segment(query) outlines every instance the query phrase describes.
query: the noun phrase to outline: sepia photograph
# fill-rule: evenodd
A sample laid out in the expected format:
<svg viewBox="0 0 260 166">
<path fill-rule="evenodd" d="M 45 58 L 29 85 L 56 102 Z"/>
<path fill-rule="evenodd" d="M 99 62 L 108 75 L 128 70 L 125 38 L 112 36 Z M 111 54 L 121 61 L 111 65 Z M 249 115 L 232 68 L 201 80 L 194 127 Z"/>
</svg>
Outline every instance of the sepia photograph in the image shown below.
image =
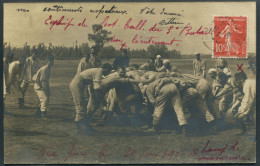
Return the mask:
<svg viewBox="0 0 260 166">
<path fill-rule="evenodd" d="M 215 163 L 256 163 L 256 1 L 244 2 L 238 2 L 67 2 L 3 3 L 3 139 L 4 164 L 182 164 Z"/>
</svg>

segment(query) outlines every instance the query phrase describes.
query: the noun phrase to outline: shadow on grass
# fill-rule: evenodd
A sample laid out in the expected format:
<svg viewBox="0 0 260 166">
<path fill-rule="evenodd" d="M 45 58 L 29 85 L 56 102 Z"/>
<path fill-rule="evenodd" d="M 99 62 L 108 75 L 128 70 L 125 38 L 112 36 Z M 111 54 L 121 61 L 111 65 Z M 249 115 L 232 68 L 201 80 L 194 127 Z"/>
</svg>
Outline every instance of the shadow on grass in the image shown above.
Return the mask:
<svg viewBox="0 0 260 166">
<path fill-rule="evenodd" d="M 5 134 L 8 136 L 33 136 L 46 135 L 46 133 L 35 131 L 28 131 L 22 130 L 18 129 L 20 130 L 5 130 Z"/>
<path fill-rule="evenodd" d="M 88 133 L 87 131 L 83 133 L 87 136 L 109 136 L 126 137 L 132 137 L 132 136 L 136 137 L 141 136 L 139 137 L 146 136 L 153 136 L 165 134 L 168 134 L 181 135 L 174 131 L 170 131 L 154 132 L 137 131 L 127 131 L 129 132 L 121 131 L 122 132 L 118 131 L 107 131 L 109 130 L 103 131 L 97 130 L 97 131 L 92 133 Z"/>
<path fill-rule="evenodd" d="M 48 115 L 48 119 L 53 120 L 57 120 L 57 122 L 70 123 L 74 123 L 74 117 L 65 117 L 58 115 Z"/>
<path fill-rule="evenodd" d="M 17 117 L 24 118 L 36 118 L 35 114 L 28 114 L 30 115 L 26 114 L 22 114 L 22 111 L 21 114 L 8 112 L 9 113 L 4 115 L 7 116 Z"/>
</svg>

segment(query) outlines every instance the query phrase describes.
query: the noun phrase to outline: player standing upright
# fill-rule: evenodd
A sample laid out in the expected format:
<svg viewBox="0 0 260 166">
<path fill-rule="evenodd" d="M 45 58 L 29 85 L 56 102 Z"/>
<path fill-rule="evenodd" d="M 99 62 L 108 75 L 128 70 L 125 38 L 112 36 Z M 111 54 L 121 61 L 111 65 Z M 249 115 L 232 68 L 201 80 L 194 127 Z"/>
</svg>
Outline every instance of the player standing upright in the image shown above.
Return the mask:
<svg viewBox="0 0 260 166">
<path fill-rule="evenodd" d="M 114 70 L 117 70 L 118 67 L 125 68 L 129 66 L 130 59 L 129 58 L 127 54 L 127 49 L 121 49 L 121 54 L 115 58 L 114 63 L 113 61 L 113 66 Z"/>
<path fill-rule="evenodd" d="M 201 53 L 195 53 L 196 59 L 193 60 L 193 67 L 194 75 L 201 76 L 204 78 L 206 78 L 206 65 L 204 61 L 202 59 L 201 61 L 200 54 Z"/>
</svg>

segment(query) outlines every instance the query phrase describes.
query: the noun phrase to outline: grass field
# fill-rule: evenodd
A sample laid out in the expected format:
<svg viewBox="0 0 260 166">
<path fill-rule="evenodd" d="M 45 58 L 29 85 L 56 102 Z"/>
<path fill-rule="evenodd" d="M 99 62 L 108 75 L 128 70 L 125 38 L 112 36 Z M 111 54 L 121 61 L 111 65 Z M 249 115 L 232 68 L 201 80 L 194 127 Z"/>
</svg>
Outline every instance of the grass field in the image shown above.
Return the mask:
<svg viewBox="0 0 260 166">
<path fill-rule="evenodd" d="M 85 136 L 76 134 L 74 122 L 74 106 L 69 88 L 69 84 L 76 72 L 78 61 L 74 60 L 56 60 L 51 73 L 50 85 L 51 87 L 50 110 L 48 113 L 48 119 L 44 121 L 35 117 L 34 113 L 38 103 L 37 98 L 32 86 L 29 86 L 25 99 L 25 104 L 27 109 L 18 110 L 18 102 L 13 94 L 9 95 L 6 100 L 6 108 L 11 114 L 4 116 L 4 160 L 6 164 L 31 164 L 36 163 L 40 164 L 55 163 L 62 163 L 66 164 L 73 163 L 177 163 L 220 162 L 224 163 L 241 162 L 255 162 L 256 144 L 254 135 L 255 129 L 252 129 L 251 135 L 237 136 L 233 134 L 238 129 L 229 129 L 212 135 L 185 137 L 171 130 L 167 130 L 159 134 L 149 134 L 142 132 L 141 128 L 129 126 L 120 126 L 110 125 L 102 127 L 95 127 L 99 132 Z M 192 60 L 171 60 L 171 62 L 177 66 L 182 73 L 188 73 L 192 74 Z M 232 71 L 237 71 L 237 64 L 246 64 L 246 60 L 229 60 L 228 63 Z M 206 64 L 208 69 L 215 66 L 215 60 L 206 60 Z M 142 64 L 146 60 L 131 60 L 131 63 Z"/>
</svg>

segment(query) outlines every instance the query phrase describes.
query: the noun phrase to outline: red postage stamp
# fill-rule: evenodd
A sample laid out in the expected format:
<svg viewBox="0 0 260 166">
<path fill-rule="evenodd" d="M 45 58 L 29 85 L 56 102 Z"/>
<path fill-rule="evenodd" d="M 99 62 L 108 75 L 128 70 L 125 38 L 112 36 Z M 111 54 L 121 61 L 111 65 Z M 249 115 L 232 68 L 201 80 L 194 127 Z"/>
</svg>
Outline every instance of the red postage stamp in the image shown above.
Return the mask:
<svg viewBox="0 0 260 166">
<path fill-rule="evenodd" d="M 237 17 L 233 16 L 228 17 L 220 16 L 215 16 L 214 19 L 214 31 L 213 52 L 213 58 L 246 58 L 247 56 L 247 17 Z"/>
</svg>

